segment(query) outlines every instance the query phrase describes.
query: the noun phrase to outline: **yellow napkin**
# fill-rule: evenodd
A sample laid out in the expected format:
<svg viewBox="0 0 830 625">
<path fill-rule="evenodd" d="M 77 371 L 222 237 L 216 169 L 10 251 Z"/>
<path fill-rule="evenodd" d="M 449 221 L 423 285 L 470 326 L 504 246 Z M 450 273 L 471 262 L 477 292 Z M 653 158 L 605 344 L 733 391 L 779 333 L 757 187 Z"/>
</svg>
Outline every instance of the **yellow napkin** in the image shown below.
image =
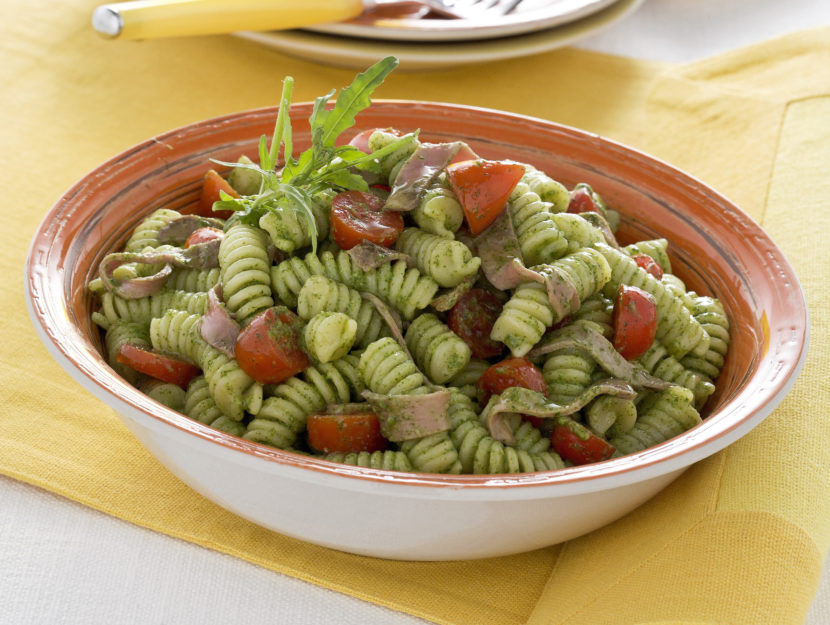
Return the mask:
<svg viewBox="0 0 830 625">
<path fill-rule="evenodd" d="M 802 623 L 818 583 L 830 533 L 828 389 L 830 334 L 825 313 L 830 307 L 823 281 L 830 270 L 825 234 L 830 228 L 830 29 L 808 31 L 690 65 L 671 67 L 567 49 L 518 60 L 390 77 L 377 97 L 439 100 L 506 109 L 577 126 L 622 141 L 676 164 L 724 192 L 762 223 L 797 268 L 812 312 L 811 349 L 801 377 L 784 402 L 760 427 L 726 450 L 698 464 L 656 498 L 613 525 L 566 544 L 519 555 L 474 562 L 424 563 L 389 562 L 334 552 L 263 530 L 226 512 L 190 491 L 143 450 L 105 405 L 90 397 L 48 356 L 29 325 L 20 284 L 27 244 L 46 211 L 75 180 L 105 159 L 153 134 L 206 117 L 276 103 L 286 73 L 296 78 L 295 101 L 308 100 L 348 83 L 354 73 L 297 60 L 231 37 L 143 42 L 104 42 L 87 26 L 94 2 L 65 3 L 45 0 L 30 2 L 26 20 L 10 0 L 1 1 L 0 16 L 6 30 L 0 52 L 3 193 L 0 265 L 9 282 L 3 294 L 0 363 L 0 472 L 60 494 L 133 523 L 172 535 L 350 595 L 441 623 L 488 625 L 716 624 Z"/>
</svg>

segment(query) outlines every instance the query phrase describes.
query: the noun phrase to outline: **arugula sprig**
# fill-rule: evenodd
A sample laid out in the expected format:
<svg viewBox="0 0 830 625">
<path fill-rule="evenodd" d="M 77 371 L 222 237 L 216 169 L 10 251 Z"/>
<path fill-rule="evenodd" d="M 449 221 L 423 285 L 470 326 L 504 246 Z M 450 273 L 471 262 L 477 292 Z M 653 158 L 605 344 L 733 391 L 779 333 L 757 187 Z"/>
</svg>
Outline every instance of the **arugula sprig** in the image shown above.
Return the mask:
<svg viewBox="0 0 830 625">
<path fill-rule="evenodd" d="M 366 180 L 354 170 L 379 171 L 379 159 L 417 140 L 417 133 L 408 134 L 372 154 L 367 154 L 352 146 L 336 146 L 336 140 L 346 130 L 354 125 L 356 115 L 370 106 L 372 93 L 398 65 L 398 60 L 391 56 L 383 59 L 355 77 L 350 85 L 341 90 L 333 107 L 327 106 L 336 90 L 316 99 L 309 120 L 311 135 L 311 147 L 294 158 L 291 121 L 289 113 L 294 81 L 290 76 L 284 79 L 278 115 L 270 142 L 264 134 L 259 140 L 259 165 L 251 163 L 231 163 L 215 160 L 220 165 L 252 169 L 261 176 L 260 188 L 256 194 L 235 198 L 223 193 L 220 201 L 214 203 L 214 210 L 234 210 L 234 215 L 227 221 L 228 225 L 238 221 L 252 225 L 258 224 L 261 217 L 268 212 L 294 211 L 303 218 L 307 225 L 313 249 L 316 253 L 318 231 L 312 206 L 314 194 L 324 189 L 334 187 L 344 190 L 366 191 L 368 187 Z"/>
</svg>

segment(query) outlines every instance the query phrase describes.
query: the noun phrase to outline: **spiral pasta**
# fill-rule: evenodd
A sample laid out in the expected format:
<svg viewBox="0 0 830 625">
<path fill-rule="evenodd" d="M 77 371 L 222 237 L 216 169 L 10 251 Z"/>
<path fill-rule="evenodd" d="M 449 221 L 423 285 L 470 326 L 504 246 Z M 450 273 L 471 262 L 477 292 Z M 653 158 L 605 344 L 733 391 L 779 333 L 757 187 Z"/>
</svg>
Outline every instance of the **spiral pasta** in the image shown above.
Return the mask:
<svg viewBox="0 0 830 625">
<path fill-rule="evenodd" d="M 463 209 L 447 182 L 446 174 L 442 172 L 431 186 L 426 189 L 418 204 L 412 212 L 413 219 L 419 228 L 429 233 L 449 239 L 453 239 L 455 233 L 463 223 L 464 217 Z"/>
<path fill-rule="evenodd" d="M 565 315 L 578 309 L 582 301 L 598 292 L 605 284 L 610 277 L 610 268 L 602 255 L 592 248 L 584 248 L 554 262 L 550 267 L 561 282 L 568 287 L 563 293 L 573 295 L 560 302 L 559 310 L 555 310 L 545 287 L 535 282 L 522 283 L 514 292 L 510 299 L 504 306 L 492 329 L 491 338 L 506 344 L 515 357 L 524 356 L 541 338 L 547 328 L 560 321 Z"/>
<path fill-rule="evenodd" d="M 240 422 L 230 419 L 223 414 L 211 396 L 208 383 L 204 376 L 200 375 L 190 381 L 184 397 L 182 412 L 193 419 L 214 428 L 236 436 L 242 436 L 246 427 Z"/>
<path fill-rule="evenodd" d="M 299 433 L 303 431 L 308 416 L 323 409 L 330 404 L 347 403 L 362 390 L 362 385 L 356 384 L 357 357 L 349 355 L 330 363 L 319 364 L 308 368 L 300 375 L 292 377 L 273 387 L 268 387 L 267 394 L 255 418 L 248 423 L 243 438 L 281 448 L 288 448 L 294 445 Z"/>
<path fill-rule="evenodd" d="M 349 351 L 354 343 L 357 333 L 357 322 L 343 313 L 326 311 L 321 311 L 310 318 L 303 331 L 304 345 L 305 349 L 316 362 L 323 363 L 345 356 Z"/>
<path fill-rule="evenodd" d="M 612 271 L 612 277 L 605 286 L 605 294 L 609 297 L 614 297 L 621 284 L 639 287 L 654 296 L 657 307 L 657 337 L 666 347 L 671 355 L 678 359 L 690 352 L 700 356 L 705 355 L 709 345 L 709 337 L 698 321 L 694 319 L 680 298 L 674 296 L 663 284 L 637 265 L 628 255 L 606 244 L 599 243 L 595 246 L 606 259 Z"/>
<path fill-rule="evenodd" d="M 568 189 L 560 182 L 552 178 L 540 170 L 530 165 L 526 165 L 524 174 L 522 180 L 532 192 L 536 193 L 543 202 L 550 204 L 550 212 L 554 214 L 563 213 L 567 210 L 570 202 L 570 195 Z"/>
<path fill-rule="evenodd" d="M 304 258 L 292 257 L 281 262 L 271 270 L 271 281 L 273 289 L 283 303 L 289 306 L 296 306 L 298 294 L 304 283 L 313 275 L 320 275 L 358 290 L 372 293 L 399 312 L 406 319 L 412 319 L 417 311 L 427 307 L 439 288 L 435 281 L 415 268 L 409 268 L 403 259 L 384 264 L 376 269 L 366 270 L 359 269 L 346 251 L 339 250 L 336 254 L 325 250 L 319 256 L 309 253 Z"/>
<path fill-rule="evenodd" d="M 405 337 L 406 344 L 420 369 L 424 372 L 430 381 L 436 384 L 444 384 L 463 370 L 469 362 L 472 355 L 470 347 L 445 324 L 439 320 L 437 316 L 431 313 L 425 313 L 420 315 L 412 322 L 407 330 Z"/>
<path fill-rule="evenodd" d="M 694 404 L 698 407 L 702 406 L 715 389 L 710 380 L 687 368 L 680 362 L 669 354 L 666 348 L 660 342 L 656 342 L 637 360 L 648 372 L 659 378 L 686 387 L 694 393 L 695 400 Z"/>
<path fill-rule="evenodd" d="M 552 402 L 562 405 L 569 404 L 582 394 L 592 383 L 592 375 L 596 368 L 596 363 L 593 358 L 584 352 L 574 349 L 562 349 L 551 353 L 546 359 L 542 367 L 543 377 L 547 387 L 547 395 Z"/>
<path fill-rule="evenodd" d="M 395 340 L 390 337 L 383 337 L 369 344 L 360 357 L 358 371 L 361 379 L 369 390 L 375 393 L 393 395 L 416 394 L 424 394 L 430 392 L 423 374 L 418 369 L 415 364 L 401 348 Z"/>
<path fill-rule="evenodd" d="M 219 251 L 220 277 L 223 299 L 229 311 L 235 315 L 238 321 L 242 324 L 274 304 L 271 292 L 270 265 L 268 257 L 266 236 L 263 231 L 253 226 L 238 223 L 229 228 L 222 240 Z"/>
<path fill-rule="evenodd" d="M 165 283 L 165 288 L 178 291 L 197 292 L 206 292 L 219 283 L 220 277 L 220 268 L 203 269 L 174 268 Z"/>
<path fill-rule="evenodd" d="M 700 415 L 694 407 L 694 395 L 690 390 L 680 386 L 671 386 L 667 390 L 660 392 L 645 410 L 638 416 L 636 424 L 629 432 L 611 438 L 609 442 L 616 447 L 618 455 L 634 453 L 666 441 L 684 432 L 701 422 Z"/>
<path fill-rule="evenodd" d="M 161 208 L 156 210 L 147 217 L 143 219 L 133 231 L 125 245 L 124 252 L 142 252 L 147 248 L 156 248 L 160 246 L 159 237 L 159 231 L 171 222 L 181 217 L 180 213 L 171 209 Z"/>
<path fill-rule="evenodd" d="M 702 296 L 694 292 L 688 292 L 684 300 L 692 315 L 703 327 L 710 339 L 707 351 L 704 355 L 690 354 L 681 359 L 681 364 L 711 382 L 719 376 L 725 362 L 726 353 L 730 342 L 730 324 L 721 302 L 714 298 L 707 296 Z"/>
<path fill-rule="evenodd" d="M 622 249 L 625 253 L 631 256 L 638 254 L 643 254 L 651 257 L 661 268 L 665 273 L 670 274 L 672 270 L 671 262 L 667 252 L 668 246 L 668 241 L 664 238 L 656 238 L 658 239 L 643 240 L 624 246 Z"/>
<path fill-rule="evenodd" d="M 396 242 L 396 249 L 414 258 L 417 266 L 420 271 L 432 277 L 441 287 L 454 287 L 477 273 L 481 262 L 480 258 L 473 256 L 469 248 L 459 241 L 447 239 L 424 231 L 419 228 L 410 227 L 404 229 Z"/>
<path fill-rule="evenodd" d="M 189 314 L 185 311 L 168 310 L 164 315 L 153 319 L 150 325 L 150 337 L 153 348 L 163 352 L 174 354 L 200 366 L 208 383 L 211 396 L 224 414 L 236 421 L 241 421 L 247 412 L 254 414 L 262 404 L 262 387 L 243 371 L 235 361 L 207 343 L 200 335 L 199 328 L 202 316 Z"/>
<path fill-rule="evenodd" d="M 550 204 L 542 201 L 526 182 L 520 181 L 511 194 L 508 203 L 508 209 L 519 243 L 524 263 L 529 266 L 552 262 L 567 252 L 568 243 L 553 221 Z"/>
<path fill-rule="evenodd" d="M 382 336 L 387 336 L 389 332 L 387 325 L 372 303 L 362 297 L 359 292 L 343 284 L 335 282 L 323 276 L 312 276 L 305 283 L 298 294 L 297 313 L 302 320 L 309 320 L 317 314 L 324 311 L 343 313 L 356 322 L 356 332 L 354 343 L 360 347 L 364 347 Z"/>
<path fill-rule="evenodd" d="M 394 182 L 400 169 L 418 147 L 418 142 L 410 142 L 379 160 L 382 173 L 384 177 L 391 186 Z M 400 138 L 397 134 L 382 129 L 378 129 L 371 134 L 368 141 L 369 150 L 374 152 L 386 147 Z"/>
<path fill-rule="evenodd" d="M 150 347 L 149 326 L 144 324 L 118 320 L 106 326 L 105 345 L 107 356 L 107 360 L 116 372 L 133 385 L 137 385 L 145 376 L 133 369 L 118 362 L 117 356 L 123 344 L 128 343 L 142 347 Z M 101 323 L 97 324 L 104 327 Z"/>
<path fill-rule="evenodd" d="M 392 471 L 402 471 L 407 472 L 414 471 L 414 468 L 405 452 L 394 450 L 384 450 L 372 452 L 365 451 L 345 453 L 339 452 L 333 452 L 326 455 L 324 459 L 353 466 Z"/>
<path fill-rule="evenodd" d="M 95 319 L 97 324 L 105 329 L 118 321 L 133 322 L 149 326 L 151 320 L 162 315 L 166 310 L 171 309 L 183 310 L 195 314 L 204 314 L 207 307 L 207 294 L 165 289 L 155 294 L 141 298 L 127 299 L 107 291 L 100 294 L 100 308 Z"/>
</svg>

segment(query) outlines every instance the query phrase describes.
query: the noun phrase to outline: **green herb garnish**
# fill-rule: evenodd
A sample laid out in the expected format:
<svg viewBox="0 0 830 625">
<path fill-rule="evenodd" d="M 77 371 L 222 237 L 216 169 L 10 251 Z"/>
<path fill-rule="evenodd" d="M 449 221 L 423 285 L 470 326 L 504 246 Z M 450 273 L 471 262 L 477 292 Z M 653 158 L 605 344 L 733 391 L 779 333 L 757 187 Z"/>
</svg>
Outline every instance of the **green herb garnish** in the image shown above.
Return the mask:
<svg viewBox="0 0 830 625">
<path fill-rule="evenodd" d="M 313 251 L 316 252 L 318 233 L 313 207 L 313 196 L 320 191 L 333 187 L 345 190 L 367 191 L 368 186 L 365 180 L 356 170 L 379 171 L 379 159 L 417 139 L 415 133 L 405 135 L 395 142 L 371 154 L 367 154 L 350 145 L 336 146 L 335 142 L 342 133 L 354 125 L 356 115 L 371 105 L 370 95 L 398 65 L 398 60 L 391 56 L 383 59 L 355 77 L 350 85 L 341 90 L 333 107 L 327 106 L 335 90 L 316 99 L 309 119 L 312 145 L 295 159 L 293 153 L 292 131 L 289 113 L 294 80 L 290 76 L 285 78 L 277 119 L 270 143 L 264 134 L 259 140 L 259 165 L 251 163 L 230 163 L 214 160 L 219 165 L 251 169 L 261 174 L 261 183 L 258 193 L 237 198 L 221 193 L 221 200 L 214 203 L 213 210 L 232 210 L 236 213 L 228 220 L 227 225 L 237 222 L 258 225 L 262 217 L 270 212 L 278 216 L 285 211 L 292 211 L 301 216 L 307 225 Z M 276 170 L 279 163 L 283 163 L 282 170 Z"/>
</svg>

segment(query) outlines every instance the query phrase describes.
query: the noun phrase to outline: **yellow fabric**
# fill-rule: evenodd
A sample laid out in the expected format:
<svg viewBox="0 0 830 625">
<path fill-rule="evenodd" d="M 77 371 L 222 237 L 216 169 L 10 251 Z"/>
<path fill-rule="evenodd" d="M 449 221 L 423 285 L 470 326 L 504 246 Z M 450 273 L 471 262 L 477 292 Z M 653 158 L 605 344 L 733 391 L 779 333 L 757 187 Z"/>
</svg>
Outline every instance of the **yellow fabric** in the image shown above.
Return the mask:
<svg viewBox="0 0 830 625">
<path fill-rule="evenodd" d="M 25 313 L 20 276 L 29 240 L 46 211 L 73 182 L 100 162 L 151 135 L 207 117 L 276 103 L 284 74 L 296 77 L 295 101 L 307 100 L 348 83 L 354 72 L 303 62 L 229 36 L 145 42 L 106 42 L 93 35 L 88 20 L 96 1 L 66 3 L 36 0 L 23 11 L 10 0 L 1 1 L 0 76 L 4 88 L 0 97 L 0 168 L 4 173 L 0 264 L 8 282 L 3 294 L 0 363 L 0 472 L 60 494 L 117 517 L 370 601 L 441 623 L 488 625 L 626 625 L 801 624 L 817 586 L 830 535 L 828 422 L 830 355 L 827 234 L 830 222 L 830 28 L 808 31 L 685 66 L 665 66 L 567 49 L 518 60 L 390 77 L 377 97 L 438 100 L 505 109 L 573 125 L 625 142 L 680 166 L 726 194 L 762 223 L 797 268 L 812 315 L 811 348 L 801 377 L 783 403 L 760 427 L 726 450 L 694 466 L 656 498 L 618 522 L 570 543 L 520 555 L 470 563 L 400 563 L 342 554 L 276 535 L 233 516 L 188 490 L 143 450 L 105 405 L 90 397 L 50 358 L 38 340 Z"/>
</svg>

